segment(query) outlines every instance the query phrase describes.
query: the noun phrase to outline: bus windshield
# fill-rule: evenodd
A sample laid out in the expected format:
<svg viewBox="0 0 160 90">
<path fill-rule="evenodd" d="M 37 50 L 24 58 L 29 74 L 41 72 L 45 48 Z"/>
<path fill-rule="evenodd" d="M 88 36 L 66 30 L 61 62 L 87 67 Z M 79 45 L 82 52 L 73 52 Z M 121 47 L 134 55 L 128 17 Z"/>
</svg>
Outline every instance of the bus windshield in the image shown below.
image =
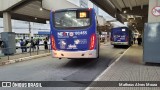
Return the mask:
<svg viewBox="0 0 160 90">
<path fill-rule="evenodd" d="M 85 27 L 90 25 L 90 23 L 89 12 L 85 11 L 80 12 L 76 11 L 63 11 L 61 12 L 55 12 L 54 17 L 54 21 L 56 29 L 57 28 L 73 28 L 76 27 L 74 28 L 80 27 L 78 28 L 82 27 Z"/>
<path fill-rule="evenodd" d="M 113 34 L 116 35 L 126 35 L 126 30 L 124 31 L 120 29 L 115 29 L 114 31 L 113 29 Z"/>
</svg>

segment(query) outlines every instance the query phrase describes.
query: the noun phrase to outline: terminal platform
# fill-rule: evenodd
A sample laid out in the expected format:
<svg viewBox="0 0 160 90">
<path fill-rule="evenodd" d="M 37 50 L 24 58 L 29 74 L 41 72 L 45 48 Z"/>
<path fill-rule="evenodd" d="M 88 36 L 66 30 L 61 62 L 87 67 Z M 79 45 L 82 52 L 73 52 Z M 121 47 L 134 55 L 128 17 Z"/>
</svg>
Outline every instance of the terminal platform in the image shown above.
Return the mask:
<svg viewBox="0 0 160 90">
<path fill-rule="evenodd" d="M 122 57 L 118 59 L 98 77 L 95 81 L 160 81 L 160 64 L 144 64 L 143 61 L 142 57 L 143 53 L 143 48 L 142 46 L 134 45 L 128 49 L 122 56 Z M 95 84 L 91 84 L 89 88 L 86 88 L 86 90 L 160 90 L 160 88 L 158 87 L 91 87 Z"/>
</svg>

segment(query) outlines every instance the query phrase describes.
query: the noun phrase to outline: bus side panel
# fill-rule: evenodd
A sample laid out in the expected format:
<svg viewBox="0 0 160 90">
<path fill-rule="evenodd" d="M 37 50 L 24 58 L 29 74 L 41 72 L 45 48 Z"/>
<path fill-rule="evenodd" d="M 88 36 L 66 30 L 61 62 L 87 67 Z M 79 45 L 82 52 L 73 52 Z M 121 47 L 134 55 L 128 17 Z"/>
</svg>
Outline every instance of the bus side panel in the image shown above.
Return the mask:
<svg viewBox="0 0 160 90">
<path fill-rule="evenodd" d="M 53 32 L 54 34 L 53 29 L 53 12 L 51 10 L 50 15 L 50 37 L 51 43 L 50 41 L 51 46 L 51 50 L 53 50 L 52 45 L 53 47 L 52 42 L 52 37 L 51 39 L 52 35 L 54 38 L 53 34 L 54 36 Z"/>
</svg>

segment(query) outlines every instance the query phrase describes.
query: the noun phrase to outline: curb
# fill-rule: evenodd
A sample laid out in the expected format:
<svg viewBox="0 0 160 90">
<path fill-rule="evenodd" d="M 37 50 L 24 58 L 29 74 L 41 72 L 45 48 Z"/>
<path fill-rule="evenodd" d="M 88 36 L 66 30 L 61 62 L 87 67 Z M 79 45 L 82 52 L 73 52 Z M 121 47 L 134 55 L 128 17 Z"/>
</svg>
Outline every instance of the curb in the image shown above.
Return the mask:
<svg viewBox="0 0 160 90">
<path fill-rule="evenodd" d="M 107 43 L 100 43 L 100 45 L 111 45 L 110 42 L 105 42 Z"/>
<path fill-rule="evenodd" d="M 51 55 L 51 53 L 45 53 L 47 54 L 43 54 L 31 56 L 17 59 L 9 60 L 1 62 L 0 65 L 1 66 L 7 65 L 20 62 L 26 61 L 38 58 L 43 57 L 45 57 Z"/>
</svg>

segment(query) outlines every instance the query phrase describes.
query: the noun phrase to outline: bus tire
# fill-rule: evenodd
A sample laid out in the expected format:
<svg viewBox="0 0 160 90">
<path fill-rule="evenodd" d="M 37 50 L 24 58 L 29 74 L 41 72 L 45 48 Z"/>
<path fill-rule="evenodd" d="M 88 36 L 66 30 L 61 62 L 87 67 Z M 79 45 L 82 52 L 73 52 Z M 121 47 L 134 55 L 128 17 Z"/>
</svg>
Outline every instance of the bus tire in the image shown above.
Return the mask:
<svg viewBox="0 0 160 90">
<path fill-rule="evenodd" d="M 114 45 L 114 48 L 117 48 L 117 45 Z"/>
<path fill-rule="evenodd" d="M 98 54 L 97 58 L 99 58 L 100 52 L 98 48 Z"/>
</svg>

